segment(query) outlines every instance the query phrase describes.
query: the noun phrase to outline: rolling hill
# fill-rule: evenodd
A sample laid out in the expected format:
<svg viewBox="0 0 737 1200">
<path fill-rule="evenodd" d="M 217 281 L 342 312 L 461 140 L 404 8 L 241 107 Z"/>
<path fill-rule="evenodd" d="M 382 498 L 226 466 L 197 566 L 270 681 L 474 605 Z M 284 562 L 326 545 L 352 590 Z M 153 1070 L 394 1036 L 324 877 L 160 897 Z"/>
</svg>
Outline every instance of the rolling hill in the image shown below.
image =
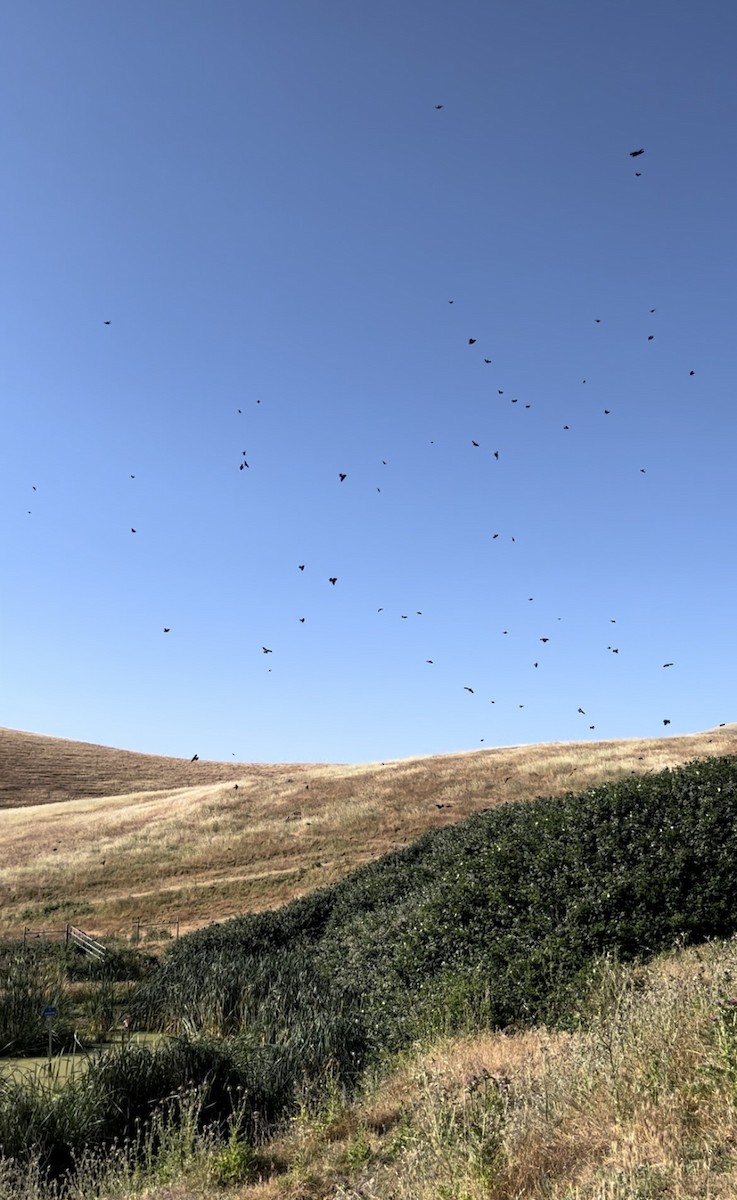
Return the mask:
<svg viewBox="0 0 737 1200">
<path fill-rule="evenodd" d="M 0 933 L 59 927 L 70 921 L 94 933 L 130 935 L 132 922 L 140 921 L 152 937 L 178 923 L 185 930 L 245 912 L 271 908 L 343 877 L 354 868 L 408 843 L 431 829 L 456 822 L 473 813 L 505 803 L 564 794 L 621 777 L 737 752 L 737 724 L 693 735 L 658 739 L 505 747 L 391 762 L 363 764 L 254 764 L 195 762 L 148 755 L 0 728 Z"/>
</svg>

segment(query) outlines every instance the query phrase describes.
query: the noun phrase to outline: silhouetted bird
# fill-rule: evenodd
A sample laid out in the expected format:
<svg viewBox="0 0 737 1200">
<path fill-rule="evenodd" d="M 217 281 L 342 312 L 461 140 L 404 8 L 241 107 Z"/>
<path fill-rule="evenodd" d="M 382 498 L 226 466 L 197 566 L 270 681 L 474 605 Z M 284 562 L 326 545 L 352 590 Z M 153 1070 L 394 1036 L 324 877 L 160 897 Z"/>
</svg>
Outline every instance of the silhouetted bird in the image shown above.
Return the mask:
<svg viewBox="0 0 737 1200">
<path fill-rule="evenodd" d="M 110 320 L 106 320 L 105 319 L 104 324 L 109 326 L 111 323 L 111 321 Z"/>
<path fill-rule="evenodd" d="M 695 374 L 695 373 L 692 369 L 689 373 L 690 376 L 694 376 Z"/>
<path fill-rule="evenodd" d="M 473 440 L 472 441 L 472 446 L 479 448 L 479 443 Z"/>
<path fill-rule="evenodd" d="M 675 664 L 671 662 L 664 664 L 663 665 L 664 669 L 665 668 L 671 667 Z"/>
<path fill-rule="evenodd" d="M 304 571 L 306 565 L 302 564 L 297 568 L 301 571 Z"/>
<path fill-rule="evenodd" d="M 171 632 L 170 627 L 164 627 L 163 631 L 165 634 Z"/>
<path fill-rule="evenodd" d="M 474 694 L 474 690 L 470 687 L 464 686 L 464 690 L 468 691 L 469 693 Z"/>
<path fill-rule="evenodd" d="M 303 617 L 301 618 L 299 618 L 300 623 L 304 623 L 305 622 L 305 618 Z"/>
<path fill-rule="evenodd" d="M 427 664 L 433 665 L 433 660 L 425 660 Z"/>
<path fill-rule="evenodd" d="M 339 478 L 341 482 L 345 480 L 347 478 L 347 474 L 345 473 L 339 473 Z"/>
<path fill-rule="evenodd" d="M 135 534 L 136 533 L 136 529 L 132 527 L 131 528 L 131 532 Z"/>
<path fill-rule="evenodd" d="M 330 576 L 329 581 L 334 586 L 337 582 L 337 577 L 331 577 Z"/>
<path fill-rule="evenodd" d="M 270 649 L 262 646 L 262 650 L 264 654 L 270 654 L 274 652 Z"/>
<path fill-rule="evenodd" d="M 579 714 L 585 715 L 585 710 L 583 710 L 580 706 L 577 711 L 578 711 Z"/>
<path fill-rule="evenodd" d="M 492 360 L 485 358 L 484 359 L 484 363 L 488 365 L 489 364 L 491 364 L 493 360 Z"/>
<path fill-rule="evenodd" d="M 539 638 L 539 640 L 544 643 L 550 642 L 548 641 L 551 640 L 547 637 L 543 637 Z"/>
<path fill-rule="evenodd" d="M 445 106 L 441 104 L 437 105 L 435 105 L 435 109 L 438 110 L 442 109 Z"/>
<path fill-rule="evenodd" d="M 668 719 L 663 719 L 663 725 L 666 726 L 670 724 L 672 722 Z"/>
<path fill-rule="evenodd" d="M 193 762 L 198 761 L 198 754 L 195 754 L 190 761 Z"/>
<path fill-rule="evenodd" d="M 647 340 L 650 341 L 654 340 L 654 335 L 649 335 Z"/>
<path fill-rule="evenodd" d="M 643 147 L 635 151 L 629 153 L 632 158 L 637 157 L 641 155 L 645 152 Z"/>
<path fill-rule="evenodd" d="M 495 451 L 494 454 L 494 458 L 497 460 L 499 460 L 499 451 Z"/>
<path fill-rule="evenodd" d="M 468 341 L 468 345 L 472 345 L 476 343 L 477 339 L 473 338 L 469 338 Z"/>
</svg>

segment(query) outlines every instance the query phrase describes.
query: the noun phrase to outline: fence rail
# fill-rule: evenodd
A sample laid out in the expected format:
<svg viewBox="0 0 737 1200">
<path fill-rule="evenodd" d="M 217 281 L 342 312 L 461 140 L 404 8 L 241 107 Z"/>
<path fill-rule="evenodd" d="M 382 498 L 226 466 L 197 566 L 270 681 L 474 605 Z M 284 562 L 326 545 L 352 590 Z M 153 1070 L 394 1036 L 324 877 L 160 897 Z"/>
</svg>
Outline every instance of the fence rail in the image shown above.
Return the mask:
<svg viewBox="0 0 737 1200">
<path fill-rule="evenodd" d="M 100 942 L 93 938 L 82 930 L 69 924 L 67 927 L 67 941 L 79 947 L 85 954 L 98 960 L 103 961 L 106 955 L 106 947 Z"/>
</svg>

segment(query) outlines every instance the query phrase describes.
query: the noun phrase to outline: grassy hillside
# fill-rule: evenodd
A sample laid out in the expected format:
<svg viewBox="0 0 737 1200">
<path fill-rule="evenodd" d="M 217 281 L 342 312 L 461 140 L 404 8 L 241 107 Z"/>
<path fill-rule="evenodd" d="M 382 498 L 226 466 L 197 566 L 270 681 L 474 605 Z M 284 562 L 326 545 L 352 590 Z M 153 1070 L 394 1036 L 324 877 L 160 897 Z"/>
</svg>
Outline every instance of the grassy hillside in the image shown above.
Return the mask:
<svg viewBox="0 0 737 1200">
<path fill-rule="evenodd" d="M 676 1003 L 645 963 L 659 952 L 737 932 L 733 879 L 737 848 L 737 757 L 707 760 L 527 804 L 504 804 L 437 831 L 354 871 L 337 883 L 282 907 L 200 930 L 182 938 L 140 984 L 128 1007 L 134 1022 L 188 1032 L 152 1050 L 133 1045 L 92 1064 L 65 1088 L 63 1105 L 49 1089 L 13 1080 L 0 1087 L 0 1144 L 16 1165 L 0 1163 L 0 1197 L 41 1195 L 34 1169 L 59 1180 L 80 1169 L 98 1173 L 97 1183 L 74 1185 L 79 1196 L 109 1195 L 115 1171 L 130 1184 L 127 1194 L 198 1163 L 211 1184 L 262 1177 L 262 1195 L 422 1198 L 600 1200 L 733 1195 L 737 1106 L 737 1025 L 733 949 L 710 981 L 703 966 L 713 951 L 693 949 Z M 401 1104 L 390 1092 L 405 1071 Z M 337 1163 L 333 1144 L 345 1143 Z"/>
<path fill-rule="evenodd" d="M 348 1013 L 370 1049 L 399 1048 L 415 1037 L 455 1026 L 513 1026 L 522 1022 L 571 1020 L 577 995 L 593 960 L 611 951 L 624 959 L 653 955 L 681 939 L 692 942 L 737 932 L 733 874 L 737 853 L 737 757 L 724 757 L 529 804 L 507 805 L 475 814 L 456 826 L 428 833 L 413 843 L 355 871 L 341 881 L 272 912 L 250 915 L 192 933 L 175 945 L 145 988 L 141 1004 L 147 1026 L 233 1034 L 246 1025 L 314 1024 L 325 1010 Z"/>
<path fill-rule="evenodd" d="M 427 831 L 453 824 L 480 810 L 539 796 L 555 796 L 604 782 L 737 751 L 736 724 L 692 736 L 594 743 L 509 747 L 394 762 L 355 765 L 190 763 L 0 729 L 0 806 L 0 870 L 0 932 L 64 925 L 69 920 L 94 933 L 129 933 L 137 917 L 149 926 L 197 927 L 241 913 L 271 908 L 340 879 L 354 868 L 410 843 Z"/>
</svg>

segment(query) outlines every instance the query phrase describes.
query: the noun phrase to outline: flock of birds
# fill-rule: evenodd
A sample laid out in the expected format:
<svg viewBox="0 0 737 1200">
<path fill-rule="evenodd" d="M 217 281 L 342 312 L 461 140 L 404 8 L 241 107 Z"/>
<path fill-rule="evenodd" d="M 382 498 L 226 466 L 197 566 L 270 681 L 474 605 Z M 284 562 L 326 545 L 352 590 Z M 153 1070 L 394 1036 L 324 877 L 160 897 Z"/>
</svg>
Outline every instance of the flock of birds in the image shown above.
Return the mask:
<svg viewBox="0 0 737 1200">
<path fill-rule="evenodd" d="M 250 471 L 251 466 L 248 460 L 247 452 L 243 449 L 238 467 L 240 472 Z M 350 476 L 347 470 L 338 470 L 337 475 L 338 485 L 344 485 Z M 638 161 L 645 152 L 644 147 L 630 151 L 630 158 Z M 331 587 L 337 587 L 339 580 L 337 574 L 326 577 L 326 584 Z M 274 656 L 274 647 L 261 644 L 262 656 Z M 473 696 L 477 694 L 477 687 L 465 683 L 462 687 L 464 692 Z M 482 449 L 482 442 L 473 436 L 470 440 L 471 447 L 474 451 Z M 487 350 L 482 356 L 484 366 L 491 366 L 494 361 Z M 538 637 L 539 642 L 544 648 L 552 640 L 547 633 Z M 467 336 L 467 347 L 473 347 L 479 344 L 476 336 Z M 500 449 L 495 447 L 490 453 L 496 463 L 500 462 Z M 619 646 L 609 645 L 607 649 L 612 655 L 619 655 Z M 294 566 L 301 574 L 307 570 L 307 563 L 299 563 Z M 577 715 L 586 717 L 586 711 L 583 705 L 578 705 Z M 662 669 L 669 669 L 675 666 L 675 662 L 669 661 L 662 664 Z M 398 614 L 402 621 L 410 620 L 410 612 Z M 165 625 L 162 630 L 165 635 L 172 634 L 172 626 Z M 531 410 L 532 404 L 524 401 L 520 406 L 523 410 Z M 501 537 L 499 530 L 491 533 L 491 539 L 495 541 Z M 518 396 L 509 396 L 512 405 L 520 404 Z M 671 724 L 670 718 L 662 717 L 662 723 L 665 728 Z M 540 669 L 540 658 L 532 662 L 533 669 Z M 426 665 L 433 666 L 435 661 L 432 657 L 424 660 Z M 505 388 L 496 388 L 497 393 L 500 397 L 505 395 Z M 647 333 L 647 342 L 652 342 L 656 336 L 652 333 Z M 593 318 L 595 325 L 601 325 L 602 321 L 601 316 Z M 106 318 L 103 323 L 107 327 L 112 326 L 112 319 Z M 199 761 L 199 754 L 194 754 L 191 760 L 192 764 Z M 296 619 L 304 626 L 306 620 L 305 616 L 300 616 Z M 130 526 L 130 534 L 137 535 L 137 527 Z M 605 407 L 603 411 L 605 416 L 611 415 L 611 410 Z M 435 104 L 436 111 L 442 110 L 445 106 L 441 104 Z M 415 610 L 414 615 L 422 618 L 422 610 Z M 569 431 L 570 426 L 566 423 L 562 425 L 563 431 Z M 592 723 L 588 726 L 589 730 L 595 730 L 596 725 Z M 656 309 L 652 307 L 649 311 L 651 316 L 655 314 Z M 640 473 L 645 474 L 645 467 L 639 467 Z M 454 305 L 454 299 L 449 299 L 447 304 Z M 616 624 L 616 618 L 609 618 L 612 624 Z M 387 467 L 387 460 L 382 459 L 382 465 Z M 383 606 L 378 608 L 378 613 L 384 612 Z M 688 375 L 693 376 L 696 371 L 690 370 Z M 501 633 L 506 636 L 509 631 L 505 629 Z M 642 173 L 638 170 L 634 173 L 639 177 Z M 525 708 L 524 704 L 518 704 L 520 709 Z M 238 414 L 242 415 L 242 409 L 237 409 Z M 515 537 L 511 535 L 511 542 L 515 542 Z M 377 486 L 376 491 L 381 493 L 381 488 Z M 131 473 L 130 478 L 135 479 L 135 475 Z M 527 600 L 534 601 L 531 595 Z M 496 704 L 493 698 L 489 703 Z M 37 490 L 34 484 L 33 491 Z"/>
</svg>

